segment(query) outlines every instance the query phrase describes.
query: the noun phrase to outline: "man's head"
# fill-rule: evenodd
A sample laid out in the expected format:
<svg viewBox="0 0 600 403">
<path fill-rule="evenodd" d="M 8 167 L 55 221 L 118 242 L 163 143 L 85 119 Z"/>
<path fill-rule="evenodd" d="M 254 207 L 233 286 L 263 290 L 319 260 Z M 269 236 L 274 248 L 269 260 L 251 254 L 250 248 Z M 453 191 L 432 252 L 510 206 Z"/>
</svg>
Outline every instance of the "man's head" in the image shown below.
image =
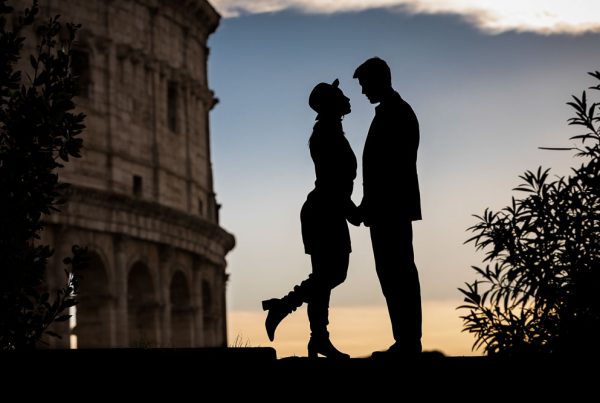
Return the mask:
<svg viewBox="0 0 600 403">
<path fill-rule="evenodd" d="M 355 70 L 353 77 L 357 79 L 362 88 L 362 93 L 368 98 L 371 103 L 377 103 L 381 101 L 385 95 L 392 89 L 391 82 L 391 72 L 389 67 L 385 61 L 377 57 L 374 57 L 366 61 Z"/>
</svg>

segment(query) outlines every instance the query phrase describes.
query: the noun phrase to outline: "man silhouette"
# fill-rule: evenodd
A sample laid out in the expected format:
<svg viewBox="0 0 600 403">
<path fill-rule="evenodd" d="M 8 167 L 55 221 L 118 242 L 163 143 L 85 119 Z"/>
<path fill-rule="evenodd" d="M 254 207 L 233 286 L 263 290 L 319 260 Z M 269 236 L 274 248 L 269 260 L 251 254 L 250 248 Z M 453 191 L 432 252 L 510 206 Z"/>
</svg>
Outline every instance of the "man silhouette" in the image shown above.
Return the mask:
<svg viewBox="0 0 600 403">
<path fill-rule="evenodd" d="M 421 303 L 419 277 L 414 260 L 412 240 L 412 221 L 421 220 L 420 196 L 416 164 L 419 141 L 419 126 L 417 118 L 411 107 L 392 87 L 390 67 L 381 58 L 371 58 L 357 68 L 353 77 L 358 79 L 362 92 L 373 105 L 379 102 L 365 142 L 363 153 L 363 199 L 359 207 L 364 224 L 369 227 L 378 278 L 387 303 L 395 343 L 388 349 L 387 353 L 417 354 L 421 352 Z"/>
</svg>

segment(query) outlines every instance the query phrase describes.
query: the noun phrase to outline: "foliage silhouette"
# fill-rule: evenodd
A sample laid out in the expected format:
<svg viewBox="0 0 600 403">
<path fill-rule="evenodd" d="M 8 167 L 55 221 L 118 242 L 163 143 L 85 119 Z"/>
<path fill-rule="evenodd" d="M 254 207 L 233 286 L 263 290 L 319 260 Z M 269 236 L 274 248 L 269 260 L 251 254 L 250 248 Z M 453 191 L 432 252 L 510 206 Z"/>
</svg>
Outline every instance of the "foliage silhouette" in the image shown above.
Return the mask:
<svg viewBox="0 0 600 403">
<path fill-rule="evenodd" d="M 0 350 L 33 348 L 44 333 L 57 336 L 46 329 L 52 322 L 69 320 L 64 311 L 77 303 L 74 298 L 78 285 L 75 277 L 68 271 L 65 285 L 53 299 L 46 290 L 44 275 L 48 259 L 54 254 L 49 245 L 42 245 L 37 240 L 43 227 L 42 217 L 58 210 L 61 192 L 66 185 L 59 183 L 57 169 L 71 157 L 78 157 L 82 142 L 78 137 L 84 128 L 84 114 L 72 112 L 75 106 L 72 100 L 77 90 L 77 79 L 70 71 L 70 48 L 79 26 L 60 23 L 58 15 L 37 28 L 38 42 L 35 54 L 29 56 L 32 74 L 25 77 L 18 67 L 25 39 L 23 31 L 37 25 L 38 5 L 36 1 L 17 18 L 14 9 L 6 4 L 7 0 L 0 0 L 0 107 Z M 72 268 L 85 265 L 85 249 L 73 246 L 73 256 L 64 259 L 65 266 Z"/>
<path fill-rule="evenodd" d="M 510 206 L 496 212 L 486 209 L 482 216 L 474 216 L 480 221 L 470 229 L 475 235 L 466 241 L 486 253 L 484 262 L 490 262 L 485 268 L 473 267 L 481 279 L 466 284 L 466 289 L 459 289 L 465 296 L 465 303 L 458 308 L 468 310 L 468 314 L 462 316 L 465 331 L 475 334 L 474 349 L 481 348 L 488 354 L 567 353 L 583 352 L 594 344 L 600 323 L 600 199 L 600 118 L 598 101 L 590 104 L 585 90 L 580 98 L 573 96 L 573 101 L 568 103 L 575 111 L 576 116 L 568 120 L 569 124 L 585 127 L 588 132 L 570 138 L 581 142 L 581 146 L 568 149 L 577 151 L 576 156 L 585 159 L 580 168 L 573 168 L 570 176 L 551 179 L 548 170 L 527 171 L 521 177 L 523 184 L 513 190 L 525 193 L 522 199 L 513 198 Z M 588 73 L 600 81 L 600 71 Z M 600 84 L 589 89 L 600 90 Z"/>
</svg>

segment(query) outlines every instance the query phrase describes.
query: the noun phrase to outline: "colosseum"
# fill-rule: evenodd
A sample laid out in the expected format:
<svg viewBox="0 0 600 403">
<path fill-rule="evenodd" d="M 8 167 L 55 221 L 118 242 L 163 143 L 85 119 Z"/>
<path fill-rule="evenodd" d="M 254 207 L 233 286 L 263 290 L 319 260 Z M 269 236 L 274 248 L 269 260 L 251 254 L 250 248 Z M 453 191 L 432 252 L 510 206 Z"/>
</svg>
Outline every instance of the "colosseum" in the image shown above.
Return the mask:
<svg viewBox="0 0 600 403">
<path fill-rule="evenodd" d="M 209 113 L 217 101 L 207 83 L 207 39 L 219 23 L 219 15 L 206 0 L 40 0 L 41 15 L 61 15 L 61 21 L 71 21 L 82 24 L 72 57 L 72 68 L 79 77 L 80 88 L 76 103 L 87 116 L 82 158 L 68 163 L 60 174 L 62 180 L 71 184 L 67 203 L 60 213 L 49 217 L 43 240 L 55 248 L 54 260 L 50 262 L 48 280 L 51 287 L 60 287 L 65 281 L 63 258 L 74 244 L 88 246 L 91 258 L 90 264 L 82 273 L 81 288 L 74 321 L 54 329 L 66 337 L 51 340 L 51 347 L 198 347 L 226 345 L 226 255 L 234 246 L 234 237 L 219 226 L 219 207 L 214 194 L 210 149 Z M 22 7 L 30 4 L 30 0 L 13 0 L 13 6 Z"/>
</svg>

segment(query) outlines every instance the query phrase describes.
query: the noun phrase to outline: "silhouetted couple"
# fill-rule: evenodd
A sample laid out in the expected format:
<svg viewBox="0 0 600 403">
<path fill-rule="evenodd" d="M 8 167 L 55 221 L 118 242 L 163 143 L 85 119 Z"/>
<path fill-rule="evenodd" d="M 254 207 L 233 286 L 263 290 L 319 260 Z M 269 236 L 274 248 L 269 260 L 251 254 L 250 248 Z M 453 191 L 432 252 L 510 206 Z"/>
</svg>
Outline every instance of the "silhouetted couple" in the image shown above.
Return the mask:
<svg viewBox="0 0 600 403">
<path fill-rule="evenodd" d="M 348 354 L 342 353 L 331 343 L 327 329 L 329 304 L 331 290 L 344 281 L 347 274 L 351 244 L 347 221 L 358 227 L 362 223 L 369 227 L 377 273 L 387 304 L 395 342 L 386 352 L 411 355 L 421 353 L 421 309 L 420 286 L 412 247 L 412 221 L 421 219 L 420 198 L 416 166 L 419 141 L 419 123 L 410 105 L 404 101 L 391 85 L 391 72 L 386 62 L 378 58 L 371 58 L 357 68 L 354 74 L 362 88 L 362 92 L 372 104 L 378 104 L 363 150 L 363 199 L 358 208 L 351 199 L 357 166 L 356 158 L 344 134 L 341 119 L 351 111 L 349 100 L 338 87 L 339 83 L 337 79 L 331 84 L 321 83 L 315 86 L 309 97 L 309 106 L 318 113 L 309 143 L 310 153 L 314 163 L 316 175 L 315 187 L 308 195 L 300 214 L 305 252 L 311 256 L 312 272 L 307 279 L 282 298 L 263 301 L 263 308 L 268 311 L 265 325 L 269 338 L 273 342 L 276 327 L 288 315 L 306 302 L 311 334 L 308 349 L 309 357 L 349 358 Z"/>
</svg>

